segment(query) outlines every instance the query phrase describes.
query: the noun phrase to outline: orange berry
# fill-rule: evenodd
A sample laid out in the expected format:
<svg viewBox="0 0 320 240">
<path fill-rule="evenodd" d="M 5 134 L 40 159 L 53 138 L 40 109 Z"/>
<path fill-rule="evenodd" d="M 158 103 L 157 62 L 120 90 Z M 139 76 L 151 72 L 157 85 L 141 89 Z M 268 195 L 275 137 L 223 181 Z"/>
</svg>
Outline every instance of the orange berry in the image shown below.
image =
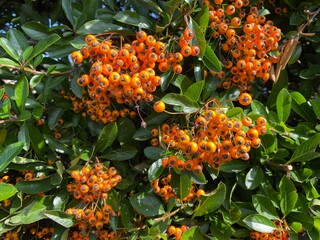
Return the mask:
<svg viewBox="0 0 320 240">
<path fill-rule="evenodd" d="M 160 101 L 155 102 L 153 106 L 154 111 L 158 113 L 160 113 L 164 111 L 165 109 L 165 103 L 163 101 L 159 100 Z"/>
<path fill-rule="evenodd" d="M 250 94 L 248 93 L 242 93 L 239 97 L 239 103 L 244 106 L 247 106 L 252 102 L 252 98 Z"/>
</svg>

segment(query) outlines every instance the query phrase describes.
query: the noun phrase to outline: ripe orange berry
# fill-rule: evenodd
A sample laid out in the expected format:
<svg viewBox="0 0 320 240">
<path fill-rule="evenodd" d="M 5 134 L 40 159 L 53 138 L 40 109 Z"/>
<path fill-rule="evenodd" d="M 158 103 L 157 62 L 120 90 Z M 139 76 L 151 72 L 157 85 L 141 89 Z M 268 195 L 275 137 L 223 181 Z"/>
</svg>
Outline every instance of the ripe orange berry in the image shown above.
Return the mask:
<svg viewBox="0 0 320 240">
<path fill-rule="evenodd" d="M 82 56 L 81 52 L 77 51 L 74 51 L 71 55 L 71 57 L 72 61 L 76 64 L 80 64 L 83 60 L 83 54 Z"/>
<path fill-rule="evenodd" d="M 198 199 L 199 197 L 200 199 L 200 196 L 205 194 L 205 191 L 202 189 L 198 189 L 196 193 Z"/>
<path fill-rule="evenodd" d="M 165 103 L 163 101 L 159 100 L 160 101 L 155 102 L 153 106 L 154 111 L 158 113 L 160 113 L 164 111 L 165 109 Z"/>
<path fill-rule="evenodd" d="M 239 97 L 239 103 L 244 106 L 247 106 L 252 102 L 252 98 L 250 94 L 248 93 L 242 93 Z"/>
<path fill-rule="evenodd" d="M 183 35 L 184 39 L 188 41 L 192 39 L 194 34 L 192 30 L 187 28 L 184 30 L 184 31 Z"/>
</svg>

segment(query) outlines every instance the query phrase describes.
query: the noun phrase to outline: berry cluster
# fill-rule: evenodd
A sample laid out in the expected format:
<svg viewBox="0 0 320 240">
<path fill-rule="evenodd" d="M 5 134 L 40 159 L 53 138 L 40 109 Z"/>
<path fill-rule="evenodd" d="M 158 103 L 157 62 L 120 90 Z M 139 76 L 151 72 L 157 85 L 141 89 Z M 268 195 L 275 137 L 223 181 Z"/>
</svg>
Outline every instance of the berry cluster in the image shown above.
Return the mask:
<svg viewBox="0 0 320 240">
<path fill-rule="evenodd" d="M 52 236 L 52 235 L 55 231 L 55 228 L 53 227 L 41 227 L 43 228 L 36 226 L 38 227 L 34 227 L 30 228 L 30 234 L 34 237 L 32 238 L 39 239 L 50 240 Z"/>
<path fill-rule="evenodd" d="M 277 220 L 273 220 L 277 228 L 271 233 L 263 233 L 255 231 L 252 231 L 250 234 L 251 239 L 268 240 L 286 240 L 290 239 L 289 234 L 285 226 L 286 225 L 285 222 L 282 222 Z"/>
<path fill-rule="evenodd" d="M 75 219 L 78 221 L 74 227 L 75 229 L 72 234 L 72 239 L 84 239 L 85 236 L 89 236 L 90 231 L 96 232 L 100 239 L 104 239 L 110 235 L 104 228 L 109 222 L 111 217 L 117 216 L 113 209 L 106 201 L 108 198 L 108 192 L 118 184 L 122 179 L 121 175 L 119 175 L 114 167 L 109 167 L 107 170 L 102 163 L 98 162 L 92 167 L 86 165 L 80 170 L 75 170 L 71 171 L 71 177 L 73 178 L 73 182 L 67 185 L 67 191 L 73 193 L 73 198 L 81 200 L 84 203 L 85 207 L 74 208 L 70 208 L 66 210 L 67 213 L 75 215 Z M 82 235 L 79 237 L 80 231 Z"/>
<path fill-rule="evenodd" d="M 162 163 L 162 167 L 175 167 L 180 170 L 187 170 L 192 171 L 196 174 L 202 173 L 203 163 L 211 165 L 213 169 L 218 169 L 222 163 L 235 159 L 250 160 L 249 152 L 251 148 L 258 148 L 261 143 L 259 136 L 263 134 L 267 131 L 267 122 L 265 118 L 259 117 L 254 123 L 250 117 L 246 116 L 240 120 L 235 118 L 231 119 L 222 112 L 208 108 L 204 111 L 195 116 L 194 126 L 189 129 L 183 129 L 176 125 L 171 126 L 165 123 L 161 127 L 161 141 L 170 149 L 176 150 L 176 154 L 163 158 Z"/>
<path fill-rule="evenodd" d="M 154 192 L 163 199 L 164 202 L 168 202 L 171 197 L 175 197 L 176 200 L 181 201 L 177 196 L 174 190 L 170 184 L 171 178 L 171 174 L 166 175 L 168 176 L 164 176 L 155 180 L 151 182 L 151 186 L 152 186 Z M 203 190 L 198 190 L 197 192 L 196 187 L 193 183 L 188 194 L 184 199 L 182 199 L 183 202 L 188 202 L 192 201 L 195 197 L 200 197 L 200 194 L 201 196 Z"/>
<path fill-rule="evenodd" d="M 3 240 L 18 240 L 20 239 L 18 233 L 19 232 L 12 231 L 8 231 L 4 236 Z"/>
<path fill-rule="evenodd" d="M 183 233 L 188 230 L 188 227 L 186 225 L 182 225 L 178 227 L 173 225 L 170 225 L 167 230 L 168 237 L 169 236 L 174 236 L 176 240 L 180 240 L 182 236 Z"/>
<path fill-rule="evenodd" d="M 101 119 L 104 112 L 110 110 L 109 108 L 113 100 L 118 104 L 129 104 L 141 100 L 148 102 L 152 102 L 154 98 L 153 93 L 161 83 L 161 78 L 156 72 L 165 72 L 171 69 L 176 74 L 180 74 L 182 71 L 181 63 L 185 57 L 198 55 L 200 52 L 199 46 L 190 46 L 190 41 L 193 37 L 193 32 L 186 27 L 180 39 L 179 44 L 181 51 L 172 53 L 167 51 L 165 43 L 156 40 L 155 36 L 147 35 L 146 31 L 141 30 L 136 33 L 136 39 L 129 43 L 122 43 L 122 39 L 120 36 L 120 46 L 116 46 L 110 37 L 105 39 L 100 39 L 93 35 L 86 35 L 85 40 L 87 45 L 79 51 L 75 51 L 71 54 L 71 58 L 75 64 L 81 64 L 85 59 L 89 59 L 90 68 L 89 73 L 81 75 L 77 80 L 79 86 L 84 87 L 92 104 L 97 111 L 93 111 L 94 114 L 89 114 L 95 119 Z M 74 109 L 82 109 L 81 102 L 75 102 Z M 107 122 L 108 118 L 104 118 L 103 122 Z"/>
<path fill-rule="evenodd" d="M 59 93 L 66 99 L 72 101 L 72 108 L 74 112 L 79 113 L 84 117 L 89 116 L 92 121 L 101 122 L 105 124 L 117 121 L 118 118 L 123 117 L 121 118 L 128 117 L 133 118 L 136 116 L 136 112 L 126 107 L 122 107 L 116 108 L 115 105 L 109 106 L 105 104 L 94 99 L 89 98 L 85 91 L 81 99 L 71 96 L 67 95 L 63 90 Z"/>
<path fill-rule="evenodd" d="M 225 57 L 223 71 L 216 75 L 223 80 L 221 87 L 228 89 L 232 87 L 237 87 L 243 92 L 250 92 L 252 83 L 255 78 L 260 78 L 266 81 L 270 78 L 270 74 L 273 64 L 278 61 L 277 52 L 278 44 L 281 39 L 281 30 L 275 26 L 271 20 L 267 20 L 265 16 L 259 12 L 259 6 L 251 6 L 249 0 L 238 0 L 232 1 L 214 0 L 214 6 L 208 1 L 203 2 L 209 6 L 210 26 L 213 32 L 212 34 L 213 38 L 218 38 Z M 211 74 L 217 74 L 213 72 Z"/>
</svg>

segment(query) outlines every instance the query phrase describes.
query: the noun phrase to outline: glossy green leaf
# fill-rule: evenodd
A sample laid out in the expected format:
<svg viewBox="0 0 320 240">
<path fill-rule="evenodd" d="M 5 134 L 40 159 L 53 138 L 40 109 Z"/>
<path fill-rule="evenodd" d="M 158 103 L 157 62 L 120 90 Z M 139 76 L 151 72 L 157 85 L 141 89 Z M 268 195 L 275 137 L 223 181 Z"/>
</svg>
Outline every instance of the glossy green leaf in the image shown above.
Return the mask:
<svg viewBox="0 0 320 240">
<path fill-rule="evenodd" d="M 65 227 L 65 228 L 69 228 L 73 226 L 76 221 L 74 218 L 74 216 L 72 215 L 67 214 L 65 211 L 49 210 L 45 210 L 47 211 L 43 211 L 43 214 L 50 219 L 59 224 Z"/>
<path fill-rule="evenodd" d="M 72 11 L 72 8 L 71 3 L 74 1 L 68 0 L 62 0 L 62 8 L 64 12 L 65 15 L 73 27 L 75 24 L 75 18 Z"/>
<path fill-rule="evenodd" d="M 40 129 L 36 128 L 33 124 L 28 124 L 28 129 L 29 133 L 32 132 L 32 134 L 30 134 L 30 138 L 32 145 L 34 151 L 37 157 L 42 160 L 45 160 L 45 142 L 42 133 L 38 130 Z"/>
<path fill-rule="evenodd" d="M 306 100 L 302 94 L 298 92 L 291 92 L 292 102 L 292 109 L 298 114 L 306 120 L 311 122 L 315 122 L 316 120 L 316 116 L 311 107 Z"/>
<path fill-rule="evenodd" d="M 191 20 L 188 27 L 194 32 L 194 36 L 192 40 L 191 39 L 192 43 L 190 44 L 198 46 L 200 48 L 200 52 L 199 57 L 202 58 L 203 58 L 204 54 L 206 54 L 206 42 L 205 37 L 203 31 L 206 28 L 202 29 L 201 29 L 197 23 L 192 19 Z"/>
<path fill-rule="evenodd" d="M 136 142 L 134 141 L 133 136 L 136 130 L 136 128 L 134 124 L 131 119 L 127 118 L 120 118 L 118 121 L 117 126 L 118 124 L 118 133 L 117 140 L 119 141 L 120 145 L 135 145 Z"/>
<path fill-rule="evenodd" d="M 209 21 L 209 9 L 207 5 L 203 6 L 205 7 L 202 7 L 201 11 L 196 15 L 195 20 L 196 22 L 202 30 L 203 34 L 204 33 L 206 32 Z"/>
<path fill-rule="evenodd" d="M 39 41 L 44 39 L 48 37 L 49 35 L 49 31 L 48 26 L 42 24 L 38 22 L 32 21 L 26 23 L 21 26 L 24 32 L 31 38 Z"/>
<path fill-rule="evenodd" d="M 112 145 L 117 136 L 118 130 L 117 124 L 115 123 L 109 123 L 104 127 L 99 136 L 95 147 L 95 152 L 102 152 L 107 148 Z"/>
<path fill-rule="evenodd" d="M 258 213 L 263 216 L 267 217 L 269 219 L 278 219 L 278 214 L 276 209 L 273 205 L 271 200 L 267 197 L 263 195 L 259 194 L 252 196 L 252 201 L 253 205 Z"/>
<path fill-rule="evenodd" d="M 291 109 L 291 100 L 292 102 L 291 96 L 287 89 L 283 88 L 279 93 L 278 98 L 277 96 L 276 106 L 278 117 L 280 122 L 286 122 L 290 115 Z"/>
<path fill-rule="evenodd" d="M 184 94 L 184 96 L 188 97 L 193 101 L 198 101 L 201 95 L 204 85 L 204 81 L 199 81 L 188 87 L 188 88 Z"/>
<path fill-rule="evenodd" d="M 253 113 L 261 115 L 266 118 L 268 117 L 268 112 L 265 105 L 262 103 L 256 100 L 253 100 L 250 105 L 253 112 Z"/>
<path fill-rule="evenodd" d="M 140 141 L 143 141 L 151 138 L 152 136 L 150 130 L 145 128 L 140 128 L 136 130 L 133 136 L 133 139 Z"/>
<path fill-rule="evenodd" d="M 17 190 L 12 184 L 8 184 L 3 182 L 0 182 L 0 201 L 2 201 L 6 199 L 8 199 L 14 195 L 17 191 Z"/>
<path fill-rule="evenodd" d="M 269 109 L 273 109 L 275 107 L 277 98 L 278 95 L 281 90 L 288 87 L 288 76 L 286 71 L 282 71 L 277 82 L 273 84 L 272 89 L 267 101 L 267 106 Z"/>
<path fill-rule="evenodd" d="M 298 195 L 297 190 L 294 185 L 293 183 L 288 177 L 284 176 L 283 176 L 279 184 L 280 194 L 280 209 L 284 216 L 288 215 L 294 208 L 296 204 L 298 199 Z"/>
<path fill-rule="evenodd" d="M 162 166 L 162 159 L 158 159 L 158 160 L 152 163 L 148 170 L 148 177 L 149 181 L 152 181 L 158 178 L 159 178 L 159 177 L 162 173 L 164 169 Z"/>
<path fill-rule="evenodd" d="M 5 221 L 6 224 L 15 225 L 13 226 L 24 224 L 30 224 L 38 221 L 45 218 L 46 217 L 43 213 L 50 205 L 51 201 L 49 196 L 44 196 L 42 197 L 37 197 L 31 202 L 26 206 L 18 212 L 16 213 Z"/>
<path fill-rule="evenodd" d="M 314 112 L 316 114 L 318 121 L 320 118 L 320 97 L 318 96 L 315 97 L 315 98 L 311 100 L 312 107 Z"/>
<path fill-rule="evenodd" d="M 77 33 L 81 35 L 92 34 L 98 34 L 103 32 L 122 31 L 124 30 L 124 28 L 120 26 L 109 22 L 110 21 L 100 20 L 92 20 L 87 22 L 78 29 Z"/>
<path fill-rule="evenodd" d="M 288 62 L 289 65 L 293 64 L 300 58 L 302 51 L 302 47 L 301 43 L 298 43 L 295 48 L 295 49 L 292 54 Z"/>
<path fill-rule="evenodd" d="M 186 96 L 174 93 L 167 93 L 162 99 L 163 102 L 170 105 L 178 106 L 178 107 L 182 109 L 180 110 L 186 113 L 197 111 L 199 106 L 198 106 L 197 102 L 196 102 L 192 100 Z"/>
<path fill-rule="evenodd" d="M 64 112 L 64 109 L 60 108 L 56 108 L 51 111 L 50 112 L 49 116 L 48 117 L 48 125 L 50 129 L 51 130 L 55 128 L 58 122 L 58 121 L 62 116 Z"/>
<path fill-rule="evenodd" d="M 147 217 L 150 217 L 164 214 L 165 212 L 162 204 L 160 200 L 154 195 L 149 194 L 142 192 L 143 193 L 138 193 L 130 197 L 129 198 L 131 204 L 136 211 L 141 214 Z"/>
<path fill-rule="evenodd" d="M 65 144 L 56 139 L 50 135 L 48 135 L 44 134 L 44 138 L 45 142 L 52 150 L 61 154 L 68 154 L 66 155 L 72 154 L 72 150 Z"/>
<path fill-rule="evenodd" d="M 149 146 L 145 148 L 143 149 L 145 150 L 143 150 L 146 157 L 150 159 L 155 160 L 159 159 L 161 157 L 161 153 L 165 150 L 163 148 L 157 147 Z"/>
<path fill-rule="evenodd" d="M 29 47 L 29 46 L 28 42 L 26 38 L 23 34 L 23 33 L 16 29 L 12 29 L 14 28 L 10 29 L 9 30 L 7 33 L 7 38 L 10 42 L 13 47 L 15 48 L 19 55 L 20 57 L 20 55 L 23 51 Z"/>
<path fill-rule="evenodd" d="M 233 160 L 229 162 L 227 162 L 222 164 L 219 170 L 223 172 L 232 173 L 232 172 L 235 173 L 240 172 L 250 167 L 247 162 L 237 160 Z"/>
<path fill-rule="evenodd" d="M 28 80 L 24 77 L 20 79 L 19 80 L 16 85 L 15 90 L 15 101 L 21 113 L 24 110 L 26 101 L 29 94 L 29 85 Z"/>
<path fill-rule="evenodd" d="M 134 26 L 140 27 L 144 29 L 153 30 L 155 25 L 150 19 L 140 15 L 138 13 L 127 10 L 125 10 L 117 13 L 113 18 L 119 22 Z"/>
<path fill-rule="evenodd" d="M 1 39 L 0 37 L 0 46 L 4 49 L 7 54 L 15 60 L 19 62 L 20 59 L 18 54 L 16 50 L 12 45 L 8 39 L 2 37 Z"/>
<path fill-rule="evenodd" d="M 13 67 L 18 67 L 19 65 L 18 63 L 8 58 L 0 58 L 0 67 L 3 66 L 10 67 L 15 66 Z"/>
<path fill-rule="evenodd" d="M 253 230 L 256 231 L 260 232 L 269 233 L 273 232 L 276 228 L 273 222 L 269 219 L 264 216 L 257 214 L 251 214 L 243 219 L 243 222 L 249 227 Z"/>
<path fill-rule="evenodd" d="M 221 64 L 219 60 L 210 46 L 210 45 L 207 44 L 205 48 L 205 50 L 204 54 L 202 58 L 204 65 L 211 71 L 216 72 L 220 72 L 222 68 Z"/>
<path fill-rule="evenodd" d="M 134 158 L 138 152 L 138 151 L 135 147 L 131 146 L 123 146 L 121 147 L 110 151 L 106 151 L 101 157 L 101 158 L 115 161 L 119 161 L 128 160 Z"/>
<path fill-rule="evenodd" d="M 58 41 L 61 37 L 57 34 L 51 34 L 46 38 L 41 40 L 35 45 L 33 50 L 28 59 L 29 60 L 33 59 L 34 58 L 40 54 L 44 53 L 49 47 Z"/>
<path fill-rule="evenodd" d="M 201 240 L 205 239 L 201 233 L 199 226 L 194 226 L 187 229 L 187 231 L 183 233 L 181 240 Z"/>
<path fill-rule="evenodd" d="M 297 162 L 308 161 L 312 160 L 318 156 L 320 154 L 317 152 L 315 152 L 315 149 L 319 146 L 320 142 L 320 133 L 318 133 L 316 134 L 300 144 L 294 151 L 290 159 L 287 163 L 288 164 L 292 163 L 293 162 Z"/>
<path fill-rule="evenodd" d="M 0 172 L 4 170 L 16 156 L 20 153 L 23 148 L 24 144 L 23 142 L 16 142 L 7 146 L 3 149 L 0 152 Z"/>
<path fill-rule="evenodd" d="M 234 231 L 230 224 L 217 218 L 214 218 L 210 223 L 210 229 L 211 233 L 215 240 L 230 240 L 232 235 Z"/>
<path fill-rule="evenodd" d="M 182 200 L 189 194 L 191 186 L 191 181 L 186 171 L 181 171 L 180 175 L 172 171 L 170 184 L 174 190 L 180 200 Z"/>
<path fill-rule="evenodd" d="M 262 168 L 258 166 L 255 166 L 251 168 L 247 174 L 245 180 L 245 184 L 247 188 L 248 189 L 252 190 L 258 187 L 261 183 L 264 177 L 264 174 Z"/>
<path fill-rule="evenodd" d="M 30 82 L 30 87 L 33 88 L 34 88 L 40 83 L 44 76 L 43 74 L 38 74 L 40 75 L 35 75 L 31 77 Z"/>
<path fill-rule="evenodd" d="M 193 216 L 194 217 L 202 216 L 212 212 L 219 208 L 223 203 L 225 199 L 226 195 L 226 187 L 224 183 L 220 182 L 215 190 L 201 197 L 201 199 L 200 203 L 195 210 Z"/>
<path fill-rule="evenodd" d="M 96 18 L 95 17 L 97 9 L 98 4 L 98 0 L 84 0 L 83 5 L 83 11 L 82 11 L 85 15 L 86 13 L 87 20 L 91 20 Z"/>
<path fill-rule="evenodd" d="M 35 180 L 23 181 L 16 183 L 15 187 L 20 191 L 27 194 L 36 194 L 42 192 L 46 192 L 54 188 L 55 187 L 51 182 L 51 177 L 46 177 L 44 178 Z"/>
<path fill-rule="evenodd" d="M 26 152 L 29 149 L 30 145 L 30 139 L 29 132 L 27 127 L 27 123 L 25 121 L 20 128 L 19 132 L 18 133 L 18 141 L 22 142 L 24 144 L 23 148 Z"/>
<path fill-rule="evenodd" d="M 180 89 L 180 93 L 183 94 L 185 93 L 189 86 L 193 84 L 192 80 L 191 80 L 186 76 L 182 74 L 179 74 L 172 83 L 172 85 L 173 85 L 179 88 Z"/>
<path fill-rule="evenodd" d="M 232 107 L 234 108 L 229 108 L 227 112 L 226 113 L 227 117 L 232 118 L 232 117 L 236 117 L 236 116 L 240 119 L 243 114 L 243 109 L 240 107 Z"/>
</svg>

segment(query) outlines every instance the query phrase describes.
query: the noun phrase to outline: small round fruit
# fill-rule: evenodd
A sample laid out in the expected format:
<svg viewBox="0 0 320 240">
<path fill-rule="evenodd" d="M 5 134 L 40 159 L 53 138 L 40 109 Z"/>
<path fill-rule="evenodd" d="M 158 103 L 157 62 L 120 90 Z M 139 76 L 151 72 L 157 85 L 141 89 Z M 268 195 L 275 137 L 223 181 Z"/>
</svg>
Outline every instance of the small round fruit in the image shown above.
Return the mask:
<svg viewBox="0 0 320 240">
<path fill-rule="evenodd" d="M 239 103 L 244 106 L 247 106 L 252 102 L 252 98 L 250 94 L 248 93 L 242 93 L 239 97 Z"/>
<path fill-rule="evenodd" d="M 154 111 L 158 113 L 160 113 L 164 111 L 165 109 L 165 103 L 163 101 L 159 100 L 160 101 L 155 102 L 153 106 Z"/>
</svg>

